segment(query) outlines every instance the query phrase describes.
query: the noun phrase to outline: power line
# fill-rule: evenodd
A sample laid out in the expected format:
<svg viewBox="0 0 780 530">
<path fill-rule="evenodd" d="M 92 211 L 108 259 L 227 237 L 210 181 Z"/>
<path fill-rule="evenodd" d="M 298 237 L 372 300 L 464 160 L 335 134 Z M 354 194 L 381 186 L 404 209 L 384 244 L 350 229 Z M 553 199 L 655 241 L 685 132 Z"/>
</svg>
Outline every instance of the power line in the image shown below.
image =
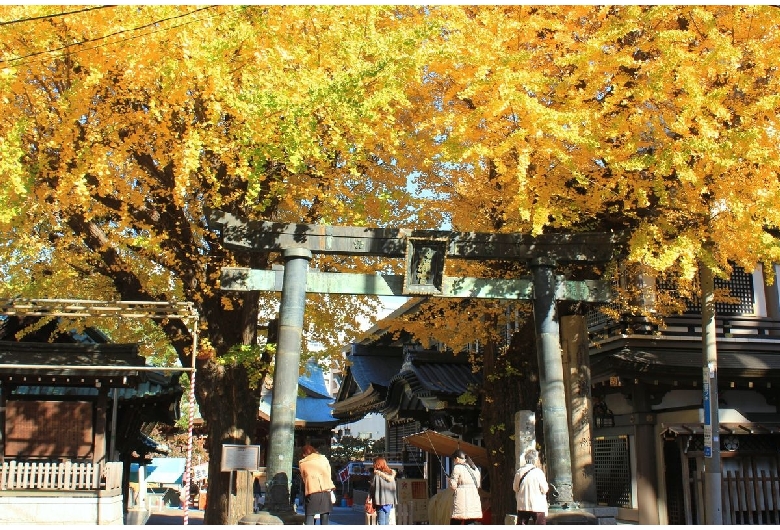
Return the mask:
<svg viewBox="0 0 780 530">
<path fill-rule="evenodd" d="M 48 54 L 52 54 L 76 46 L 82 46 L 89 43 L 103 41 L 109 38 L 127 33 L 144 29 L 158 25 L 162 23 L 190 16 L 201 11 L 207 10 L 219 6 L 211 5 L 182 14 L 158 20 L 133 28 L 118 31 L 109 34 L 59 47 L 9 59 L 0 59 L 0 64 L 5 63 L 16 63 L 28 59 Z M 86 51 L 94 49 L 110 44 L 115 44 L 142 37 L 153 33 L 177 28 L 201 20 L 196 18 L 195 20 L 172 26 L 156 29 L 147 33 L 137 35 L 118 40 L 111 43 L 105 43 L 89 48 L 85 48 L 76 51 Z"/>
<path fill-rule="evenodd" d="M 31 17 L 7 21 L 0 21 L 0 26 L 22 23 L 31 21 L 42 20 L 60 17 L 68 15 L 81 13 L 96 10 L 117 7 L 112 5 L 107 5 L 101 6 L 90 7 L 72 11 L 48 15 L 44 15 L 35 17 Z"/>
</svg>

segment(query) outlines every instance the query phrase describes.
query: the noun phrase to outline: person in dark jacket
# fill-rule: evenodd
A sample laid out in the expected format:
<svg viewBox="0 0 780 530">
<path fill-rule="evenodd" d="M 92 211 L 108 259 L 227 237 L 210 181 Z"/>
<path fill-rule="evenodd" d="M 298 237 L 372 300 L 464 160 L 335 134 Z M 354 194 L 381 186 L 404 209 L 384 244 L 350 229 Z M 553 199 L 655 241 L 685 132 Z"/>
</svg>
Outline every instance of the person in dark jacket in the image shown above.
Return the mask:
<svg viewBox="0 0 780 530">
<path fill-rule="evenodd" d="M 262 495 L 262 489 L 259 477 L 255 477 L 253 484 L 253 492 L 254 504 L 253 509 L 254 513 L 258 513 L 262 507 L 261 499 Z"/>
</svg>

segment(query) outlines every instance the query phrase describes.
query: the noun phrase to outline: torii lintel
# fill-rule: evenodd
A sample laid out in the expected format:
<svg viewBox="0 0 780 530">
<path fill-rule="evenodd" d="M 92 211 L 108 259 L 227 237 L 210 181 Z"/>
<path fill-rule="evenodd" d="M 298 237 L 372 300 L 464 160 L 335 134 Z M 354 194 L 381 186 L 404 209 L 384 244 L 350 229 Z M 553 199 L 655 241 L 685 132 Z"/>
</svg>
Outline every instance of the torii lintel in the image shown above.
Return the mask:
<svg viewBox="0 0 780 530">
<path fill-rule="evenodd" d="M 406 254 L 409 239 L 444 241 L 446 257 L 463 259 L 524 260 L 545 257 L 561 262 L 606 262 L 611 260 L 618 235 L 606 233 L 545 234 L 541 235 L 441 231 L 437 230 L 420 230 L 303 224 L 276 223 L 265 221 L 248 221 L 218 210 L 207 210 L 210 229 L 220 231 L 223 245 L 228 249 L 259 252 L 266 251 L 278 251 L 298 247 L 305 248 L 316 254 L 370 255 L 403 258 Z"/>
</svg>

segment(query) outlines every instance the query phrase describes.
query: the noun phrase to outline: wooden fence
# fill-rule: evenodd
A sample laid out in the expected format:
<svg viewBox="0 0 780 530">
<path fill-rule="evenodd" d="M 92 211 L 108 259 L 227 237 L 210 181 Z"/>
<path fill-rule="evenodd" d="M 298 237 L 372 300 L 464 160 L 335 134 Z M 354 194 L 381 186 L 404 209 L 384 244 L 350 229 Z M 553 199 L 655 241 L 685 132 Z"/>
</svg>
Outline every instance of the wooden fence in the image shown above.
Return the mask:
<svg viewBox="0 0 780 530">
<path fill-rule="evenodd" d="M 722 502 L 722 520 L 724 525 L 747 524 L 776 525 L 780 523 L 780 476 L 776 473 L 762 470 L 751 473 L 730 470 L 723 473 L 721 490 Z M 705 524 L 704 517 L 705 510 L 704 501 L 705 497 L 704 488 L 704 472 L 698 472 L 693 480 L 697 499 L 697 508 L 693 524 Z"/>
<path fill-rule="evenodd" d="M 43 462 L 10 460 L 2 462 L 0 466 L 0 491 L 17 490 L 63 490 L 67 491 L 82 490 L 104 491 L 114 493 L 121 491 L 122 471 L 122 462 L 110 462 L 106 464 L 97 464 L 89 462 Z"/>
</svg>

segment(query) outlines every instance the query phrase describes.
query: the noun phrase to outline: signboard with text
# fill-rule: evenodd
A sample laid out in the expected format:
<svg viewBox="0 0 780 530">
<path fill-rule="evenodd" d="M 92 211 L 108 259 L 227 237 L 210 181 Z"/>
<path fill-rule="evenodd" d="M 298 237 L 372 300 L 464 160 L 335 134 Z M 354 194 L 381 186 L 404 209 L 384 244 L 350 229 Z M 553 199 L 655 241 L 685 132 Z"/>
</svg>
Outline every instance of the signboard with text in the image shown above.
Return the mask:
<svg viewBox="0 0 780 530">
<path fill-rule="evenodd" d="M 712 431 L 710 392 L 709 372 L 707 368 L 704 369 L 703 386 L 703 406 L 704 422 L 703 426 L 704 436 L 704 456 L 708 458 L 712 457 L 713 440 Z"/>
<path fill-rule="evenodd" d="M 221 471 L 248 470 L 255 471 L 260 469 L 260 445 L 223 444 L 222 448 Z"/>
</svg>

